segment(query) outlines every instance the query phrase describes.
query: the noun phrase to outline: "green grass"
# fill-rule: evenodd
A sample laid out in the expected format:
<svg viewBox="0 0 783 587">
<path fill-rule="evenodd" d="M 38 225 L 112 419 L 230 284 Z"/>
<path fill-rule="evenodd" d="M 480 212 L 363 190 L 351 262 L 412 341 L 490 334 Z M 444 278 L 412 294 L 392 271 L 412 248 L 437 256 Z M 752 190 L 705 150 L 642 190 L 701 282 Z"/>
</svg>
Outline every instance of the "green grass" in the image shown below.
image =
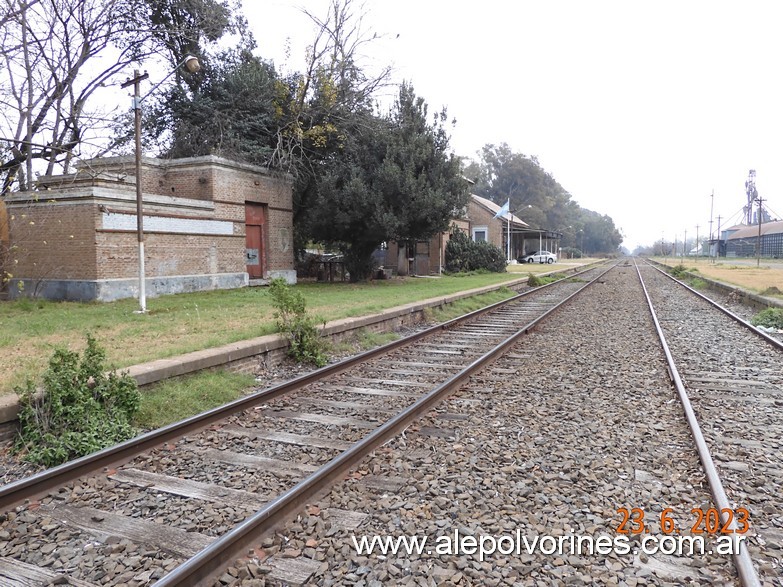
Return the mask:
<svg viewBox="0 0 783 587">
<path fill-rule="evenodd" d="M 107 303 L 48 302 L 30 299 L 0 303 L 0 393 L 7 393 L 30 378 L 36 379 L 43 370 L 54 349 L 61 345 L 81 351 L 85 333 L 90 332 L 106 350 L 109 364 L 118 368 L 269 334 L 275 332 L 273 309 L 266 288 L 260 287 L 165 296 L 148 299 L 148 314 L 134 314 L 138 303 L 133 299 Z M 339 283 L 302 283 L 295 287 L 305 295 L 308 310 L 325 321 L 376 313 L 387 308 L 485 286 L 502 283 L 522 276 L 512 272 L 435 278 L 412 278 L 377 281 L 361 284 Z"/>
<path fill-rule="evenodd" d="M 394 332 L 372 332 L 362 328 L 345 340 L 332 344 L 327 350 L 334 354 L 349 354 L 369 350 L 383 345 L 399 339 L 400 335 Z"/>
<path fill-rule="evenodd" d="M 432 321 L 437 322 L 444 322 L 455 318 L 464 314 L 484 307 L 497 302 L 510 298 L 517 293 L 505 287 L 503 287 L 496 291 L 460 300 L 446 306 L 439 307 L 429 313 Z"/>
<path fill-rule="evenodd" d="M 762 326 L 779 329 L 783 328 L 783 308 L 768 308 L 753 316 L 750 321 L 754 326 Z"/>
<path fill-rule="evenodd" d="M 165 381 L 146 388 L 143 394 L 140 408 L 134 421 L 135 426 L 145 429 L 158 428 L 224 404 L 240 397 L 255 387 L 255 379 L 252 375 L 232 373 L 224 370 L 211 370 Z M 497 291 L 457 301 L 452 305 L 432 312 L 432 319 L 442 322 L 515 295 L 517 293 L 505 287 Z M 362 329 L 348 341 L 337 344 L 333 350 L 340 352 L 354 352 L 374 348 L 398 339 L 399 335 L 392 332 L 375 333 Z"/>
<path fill-rule="evenodd" d="M 143 394 L 140 408 L 134 420 L 134 426 L 145 429 L 158 428 L 224 404 L 242 396 L 254 387 L 256 381 L 252 375 L 233 373 L 222 370 L 204 372 L 168 380 L 145 389 Z"/>
</svg>

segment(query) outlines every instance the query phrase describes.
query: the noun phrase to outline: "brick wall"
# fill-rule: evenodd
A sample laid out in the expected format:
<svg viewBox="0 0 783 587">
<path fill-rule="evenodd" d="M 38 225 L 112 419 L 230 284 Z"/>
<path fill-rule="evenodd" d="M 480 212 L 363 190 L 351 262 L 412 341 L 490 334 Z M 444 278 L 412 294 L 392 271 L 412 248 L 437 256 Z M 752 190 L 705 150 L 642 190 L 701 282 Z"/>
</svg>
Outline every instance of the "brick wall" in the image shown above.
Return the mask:
<svg viewBox="0 0 783 587">
<path fill-rule="evenodd" d="M 468 203 L 468 214 L 470 221 L 470 230 L 468 234 L 472 239 L 472 232 L 474 228 L 485 225 L 488 229 L 487 241 L 503 250 L 504 244 L 503 231 L 505 226 L 502 220 L 494 218 L 494 214 L 473 200 Z"/>
<path fill-rule="evenodd" d="M 56 278 L 61 279 L 97 279 L 95 236 L 94 229 L 98 206 L 91 202 L 68 204 L 18 201 L 8 202 L 10 240 L 16 248 L 12 255 L 14 277 L 23 277 L 35 280 Z"/>
<path fill-rule="evenodd" d="M 272 177 L 262 169 L 213 157 L 165 161 L 144 158 L 142 173 L 144 196 L 146 277 L 150 278 L 193 275 L 240 274 L 245 273 L 245 202 L 254 202 L 268 205 L 266 252 L 266 271 L 294 272 L 292 186 L 288 177 Z M 131 279 L 138 276 L 138 245 L 136 227 L 136 203 L 133 158 L 123 157 L 89 161 L 75 175 L 44 178 L 38 183 L 46 193 L 46 200 L 42 200 L 42 192 L 16 194 L 7 201 L 11 215 L 11 240 L 21 248 L 14 276 L 22 279 L 91 280 Z"/>
</svg>

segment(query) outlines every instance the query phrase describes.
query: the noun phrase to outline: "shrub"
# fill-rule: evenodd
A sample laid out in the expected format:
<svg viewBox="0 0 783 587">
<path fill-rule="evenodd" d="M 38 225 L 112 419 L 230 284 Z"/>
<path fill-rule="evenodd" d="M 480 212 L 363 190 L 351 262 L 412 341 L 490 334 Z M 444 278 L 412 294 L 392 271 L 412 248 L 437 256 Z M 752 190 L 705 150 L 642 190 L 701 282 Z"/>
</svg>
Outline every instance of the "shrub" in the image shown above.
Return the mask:
<svg viewBox="0 0 783 587">
<path fill-rule="evenodd" d="M 532 274 L 529 274 L 527 284 L 532 287 L 537 287 L 545 285 L 561 280 L 565 276 L 559 275 L 540 276 Z"/>
<path fill-rule="evenodd" d="M 271 279 L 269 292 L 272 298 L 273 305 L 276 309 L 275 315 L 278 329 L 285 334 L 289 341 L 289 355 L 298 362 L 304 362 L 313 364 L 319 367 L 326 365 L 327 359 L 325 352 L 325 345 L 318 332 L 316 325 L 319 320 L 307 313 L 305 299 L 302 293 L 291 288 L 283 278 Z"/>
<path fill-rule="evenodd" d="M 749 322 L 755 326 L 763 326 L 769 328 L 783 329 L 783 308 L 768 308 L 754 315 Z"/>
<path fill-rule="evenodd" d="M 126 373 L 118 375 L 116 370 L 106 373 L 105 352 L 88 333 L 86 348 L 82 356 L 66 349 L 56 349 L 43 376 L 43 387 L 39 389 L 29 380 L 25 389 L 15 389 L 20 398 L 20 434 L 14 446 L 15 452 L 22 453 L 25 460 L 50 467 L 113 445 L 133 437 L 136 431 L 131 424 L 132 417 L 140 407 L 140 396 L 136 382 Z"/>
<path fill-rule="evenodd" d="M 670 269 L 670 274 L 674 277 L 678 279 L 682 278 L 689 270 L 682 264 L 678 264 Z"/>
<path fill-rule="evenodd" d="M 462 231 L 454 230 L 445 248 L 445 271 L 452 273 L 474 271 L 482 269 L 493 272 L 505 272 L 507 263 L 502 250 L 486 241 L 474 242 Z"/>
</svg>

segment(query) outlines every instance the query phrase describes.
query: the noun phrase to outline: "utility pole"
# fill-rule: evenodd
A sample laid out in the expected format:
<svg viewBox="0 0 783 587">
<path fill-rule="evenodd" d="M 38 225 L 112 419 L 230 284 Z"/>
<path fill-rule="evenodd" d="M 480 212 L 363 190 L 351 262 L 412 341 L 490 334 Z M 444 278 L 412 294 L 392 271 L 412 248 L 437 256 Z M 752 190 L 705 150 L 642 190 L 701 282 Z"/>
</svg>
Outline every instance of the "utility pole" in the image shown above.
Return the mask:
<svg viewBox="0 0 783 587">
<path fill-rule="evenodd" d="M 146 313 L 145 268 L 143 217 L 142 177 L 141 172 L 141 107 L 140 82 L 148 78 L 148 73 L 140 74 L 138 70 L 134 70 L 134 77 L 121 84 L 122 89 L 133 84 L 134 90 L 133 104 L 134 110 L 135 152 L 136 192 L 137 216 L 137 225 L 139 284 L 139 313 Z"/>
<path fill-rule="evenodd" d="M 161 84 L 178 70 L 183 64 L 190 73 L 196 73 L 202 68 L 196 56 L 187 55 L 170 73 L 147 93 L 144 98 L 140 96 L 140 82 L 149 78 L 149 73 L 140 74 L 138 70 L 134 70 L 134 76 L 121 84 L 121 88 L 133 86 L 134 90 L 133 101 L 134 117 L 136 193 L 138 255 L 139 259 L 138 267 L 139 271 L 139 309 L 136 313 L 146 313 L 145 264 L 143 217 L 142 169 L 141 164 L 142 155 L 141 130 L 142 101 Z"/>
<path fill-rule="evenodd" d="M 698 262 L 700 252 L 699 241 L 699 225 L 696 225 L 696 252 L 697 250 L 696 257 L 696 261 Z"/>
<path fill-rule="evenodd" d="M 683 254 L 683 258 L 684 260 L 688 252 L 687 249 L 687 228 L 684 232 L 684 237 Z"/>
<path fill-rule="evenodd" d="M 718 219 L 717 238 L 717 246 L 716 257 L 718 258 L 720 257 L 721 247 L 721 217 L 719 214 L 717 218 Z"/>
<path fill-rule="evenodd" d="M 761 243 L 761 236 L 762 214 L 762 198 L 758 196 L 758 231 L 756 253 L 757 267 L 760 267 Z"/>
<path fill-rule="evenodd" d="M 713 234 L 712 230 L 713 222 L 714 200 L 714 189 L 713 189 L 710 197 L 711 199 L 710 219 L 709 223 L 709 227 L 710 233 L 709 232 L 710 252 L 710 257 L 713 258 L 712 250 L 713 252 Z"/>
</svg>

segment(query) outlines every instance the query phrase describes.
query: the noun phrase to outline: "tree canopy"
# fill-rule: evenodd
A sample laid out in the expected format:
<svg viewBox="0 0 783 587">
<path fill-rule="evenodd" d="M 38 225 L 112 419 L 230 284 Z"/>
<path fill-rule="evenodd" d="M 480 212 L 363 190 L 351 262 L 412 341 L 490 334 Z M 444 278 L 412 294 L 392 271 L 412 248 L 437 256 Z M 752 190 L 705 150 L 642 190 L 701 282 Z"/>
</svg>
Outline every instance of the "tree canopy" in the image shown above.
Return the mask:
<svg viewBox="0 0 783 587">
<path fill-rule="evenodd" d="M 310 222 L 312 238 L 340 248 L 346 256 L 347 265 L 354 279 L 365 279 L 370 273 L 372 252 L 384 241 L 393 240 L 424 239 L 447 229 L 453 211 L 466 205 L 469 194 L 466 182 L 462 179 L 459 160 L 448 152 L 448 137 L 442 125 L 446 118 L 446 112 L 439 113 L 430 124 L 427 120 L 427 106 L 423 99 L 416 96 L 411 86 L 403 84 L 394 109 L 385 117 L 369 115 L 354 120 L 355 124 L 345 128 L 344 139 L 339 152 L 327 159 L 314 180 L 314 211 Z"/>
<path fill-rule="evenodd" d="M 563 234 L 561 246 L 576 248 L 591 254 L 607 254 L 616 253 L 623 238 L 610 217 L 580 207 L 550 173 L 544 170 L 536 157 L 513 152 L 506 143 L 498 145 L 485 145 L 480 152 L 478 161 L 472 161 L 466 167 L 466 175 L 476 182 L 473 189 L 476 194 L 487 198 L 502 206 L 509 199 L 512 212 L 533 227 L 555 231 Z"/>
<path fill-rule="evenodd" d="M 331 0 L 326 15 L 308 14 L 316 28 L 303 71 L 282 75 L 258 54 L 237 0 L 7 0 L 0 14 L 3 42 L 0 69 L 0 178 L 3 196 L 12 189 L 32 189 L 35 171 L 68 171 L 74 157 L 126 152 L 132 148 L 128 109 L 114 117 L 114 137 L 106 137 L 112 117 L 98 108 L 95 96 L 105 84 L 119 84 L 132 67 L 164 62 L 173 76 L 150 81 L 150 96 L 144 100 L 144 148 L 166 158 L 214 154 L 262 166 L 293 176 L 295 244 L 301 251 L 309 241 L 327 244 L 344 251 L 354 278 L 368 276 L 371 253 L 382 241 L 424 239 L 446 229 L 453 214 L 466 204 L 469 192 L 463 174 L 476 179 L 475 192 L 502 204 L 509 198 L 512 210 L 530 224 L 564 233 L 563 246 L 583 244 L 590 253 L 614 252 L 621 239 L 610 218 L 581 208 L 552 176 L 542 168 L 536 158 L 512 152 L 506 144 L 484 146 L 479 159 L 464 168 L 449 147 L 449 123 L 445 109 L 430 114 L 426 101 L 404 82 L 391 109 L 383 113 L 375 101 L 379 90 L 389 85 L 389 66 L 372 75 L 360 65 L 362 53 L 378 36 L 362 29 L 362 16 L 351 0 Z M 178 67 L 187 53 L 198 56 L 203 70 L 191 75 Z"/>
</svg>

